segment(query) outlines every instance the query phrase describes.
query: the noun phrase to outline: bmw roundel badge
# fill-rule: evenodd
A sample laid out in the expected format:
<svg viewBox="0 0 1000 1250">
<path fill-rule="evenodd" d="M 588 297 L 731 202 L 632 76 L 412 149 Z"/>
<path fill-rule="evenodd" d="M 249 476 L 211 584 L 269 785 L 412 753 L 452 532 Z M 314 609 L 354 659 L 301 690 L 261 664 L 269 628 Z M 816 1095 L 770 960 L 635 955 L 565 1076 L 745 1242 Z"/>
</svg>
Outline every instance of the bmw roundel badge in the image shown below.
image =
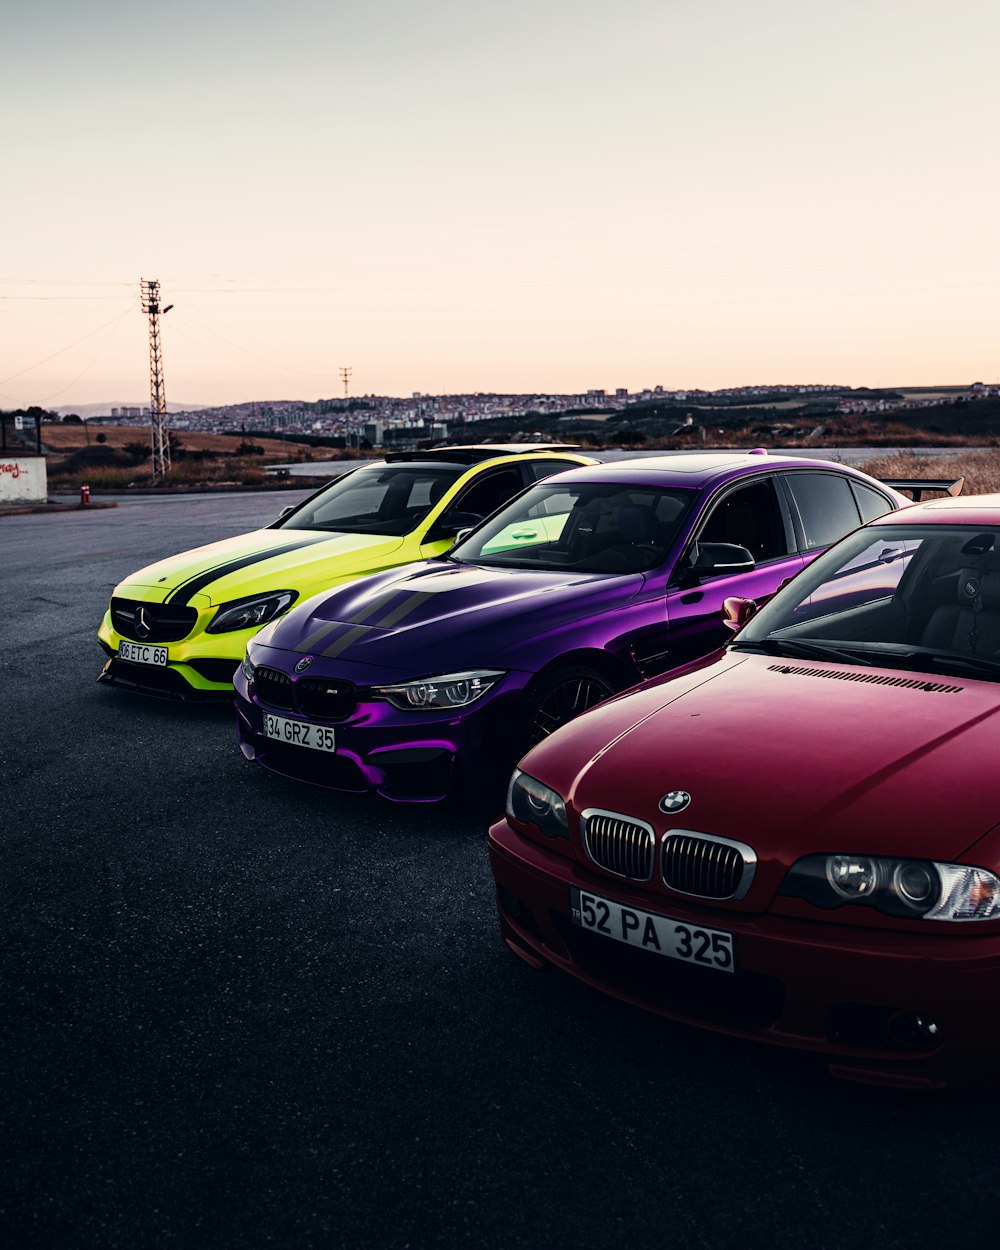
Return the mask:
<svg viewBox="0 0 1000 1250">
<path fill-rule="evenodd" d="M 691 801 L 691 796 L 688 792 L 681 790 L 674 790 L 663 796 L 658 803 L 661 811 L 667 814 L 675 814 L 687 808 Z"/>
<path fill-rule="evenodd" d="M 306 670 L 311 665 L 314 657 L 310 655 L 305 657 L 296 663 L 293 670 L 297 673 L 300 673 Z"/>
</svg>

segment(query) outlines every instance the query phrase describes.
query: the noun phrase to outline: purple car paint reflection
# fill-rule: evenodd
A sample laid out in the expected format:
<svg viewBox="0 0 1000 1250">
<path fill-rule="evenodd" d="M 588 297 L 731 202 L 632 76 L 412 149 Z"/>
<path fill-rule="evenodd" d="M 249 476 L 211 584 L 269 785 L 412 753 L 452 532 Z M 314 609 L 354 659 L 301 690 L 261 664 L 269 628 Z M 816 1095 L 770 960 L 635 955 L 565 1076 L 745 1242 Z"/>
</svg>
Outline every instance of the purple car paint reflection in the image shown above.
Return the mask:
<svg viewBox="0 0 1000 1250">
<path fill-rule="evenodd" d="M 238 734 L 243 753 L 273 772 L 334 789 L 375 792 L 398 801 L 436 801 L 457 790 L 478 796 L 503 783 L 520 754 L 561 724 L 619 690 L 713 650 L 723 641 L 722 602 L 731 594 L 762 601 L 829 544 L 867 520 L 910 502 L 889 488 L 846 466 L 750 453 L 716 453 L 662 457 L 592 466 L 556 475 L 527 489 L 442 557 L 371 576 L 308 600 L 255 636 L 235 681 Z"/>
</svg>

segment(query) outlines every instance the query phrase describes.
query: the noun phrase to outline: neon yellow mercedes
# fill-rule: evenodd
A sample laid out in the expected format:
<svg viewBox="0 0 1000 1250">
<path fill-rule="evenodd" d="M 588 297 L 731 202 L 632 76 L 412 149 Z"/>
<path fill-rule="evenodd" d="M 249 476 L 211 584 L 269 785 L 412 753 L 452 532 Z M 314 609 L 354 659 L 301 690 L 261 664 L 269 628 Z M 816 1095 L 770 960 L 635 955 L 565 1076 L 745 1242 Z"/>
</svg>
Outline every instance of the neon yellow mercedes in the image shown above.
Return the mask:
<svg viewBox="0 0 1000 1250">
<path fill-rule="evenodd" d="M 441 554 L 450 547 L 460 530 L 473 526 L 527 486 L 554 473 L 594 462 L 557 443 L 442 447 L 428 451 L 391 453 L 383 460 L 362 465 L 281 514 L 278 520 L 265 528 L 188 551 L 140 569 L 117 585 L 97 636 L 108 658 L 98 680 L 139 692 L 172 699 L 193 700 L 232 695 L 232 675 L 243 658 L 249 638 L 302 599 L 352 579 Z"/>
</svg>

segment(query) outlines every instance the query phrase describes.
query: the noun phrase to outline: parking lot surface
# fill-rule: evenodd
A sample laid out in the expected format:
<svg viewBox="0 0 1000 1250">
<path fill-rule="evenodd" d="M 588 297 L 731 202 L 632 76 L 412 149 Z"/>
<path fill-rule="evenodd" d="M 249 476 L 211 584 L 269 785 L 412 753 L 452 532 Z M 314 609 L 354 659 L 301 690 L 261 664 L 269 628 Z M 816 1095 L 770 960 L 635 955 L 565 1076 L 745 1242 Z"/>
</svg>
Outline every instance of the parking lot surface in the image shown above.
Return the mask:
<svg viewBox="0 0 1000 1250">
<path fill-rule="evenodd" d="M 555 974 L 532 974 L 500 943 L 485 852 L 486 815 L 453 809 L 401 808 L 284 783 L 243 762 L 228 708 L 193 708 L 137 698 L 95 683 L 103 659 L 94 636 L 114 583 L 135 568 L 179 550 L 253 528 L 307 492 L 133 500 L 109 510 L 0 518 L 0 1026 L 0 1245 L 7 1247 L 505 1247 L 843 1247 L 996 1246 L 997 1094 L 914 1095 L 833 1082 L 821 1062 L 693 1031 L 617 1005 Z"/>
</svg>

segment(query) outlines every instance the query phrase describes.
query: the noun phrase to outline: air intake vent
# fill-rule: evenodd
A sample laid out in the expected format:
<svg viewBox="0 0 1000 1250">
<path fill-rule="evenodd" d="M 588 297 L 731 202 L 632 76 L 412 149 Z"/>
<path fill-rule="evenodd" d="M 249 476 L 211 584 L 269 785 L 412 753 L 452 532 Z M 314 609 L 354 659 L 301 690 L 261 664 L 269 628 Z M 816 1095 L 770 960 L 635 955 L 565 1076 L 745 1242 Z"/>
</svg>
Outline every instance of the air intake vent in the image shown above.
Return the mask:
<svg viewBox="0 0 1000 1250">
<path fill-rule="evenodd" d="M 332 679 L 308 677 L 299 679 L 295 688 L 295 699 L 298 710 L 307 715 L 329 720 L 345 719 L 353 712 L 357 701 L 356 689 L 351 683 Z"/>
<path fill-rule="evenodd" d="M 652 878 L 655 836 L 650 826 L 614 813 L 591 809 L 582 814 L 583 841 L 586 852 L 596 865 L 613 874 L 638 881 L 648 881 Z"/>
<path fill-rule="evenodd" d="M 276 669 L 265 666 L 258 666 L 254 671 L 253 683 L 256 693 L 261 702 L 274 707 L 291 710 L 293 706 L 291 679 L 288 675 Z"/>
<path fill-rule="evenodd" d="M 197 610 L 193 608 L 151 603 L 114 597 L 111 601 L 111 615 L 114 628 L 125 638 L 148 643 L 162 643 L 182 640 L 191 632 L 197 620 Z"/>
<path fill-rule="evenodd" d="M 664 835 L 661 853 L 661 873 L 665 886 L 684 894 L 713 899 L 740 899 L 747 893 L 755 871 L 756 856 L 752 849 L 744 844 L 724 839 L 711 838 L 683 831 L 676 831 Z"/>
<path fill-rule="evenodd" d="M 790 665 L 775 664 L 769 666 L 769 671 L 793 675 L 811 676 L 833 680 L 849 681 L 873 685 L 897 687 L 936 693 L 960 693 L 965 687 L 933 682 L 918 678 L 905 678 L 882 675 L 850 672 Z"/>
</svg>

